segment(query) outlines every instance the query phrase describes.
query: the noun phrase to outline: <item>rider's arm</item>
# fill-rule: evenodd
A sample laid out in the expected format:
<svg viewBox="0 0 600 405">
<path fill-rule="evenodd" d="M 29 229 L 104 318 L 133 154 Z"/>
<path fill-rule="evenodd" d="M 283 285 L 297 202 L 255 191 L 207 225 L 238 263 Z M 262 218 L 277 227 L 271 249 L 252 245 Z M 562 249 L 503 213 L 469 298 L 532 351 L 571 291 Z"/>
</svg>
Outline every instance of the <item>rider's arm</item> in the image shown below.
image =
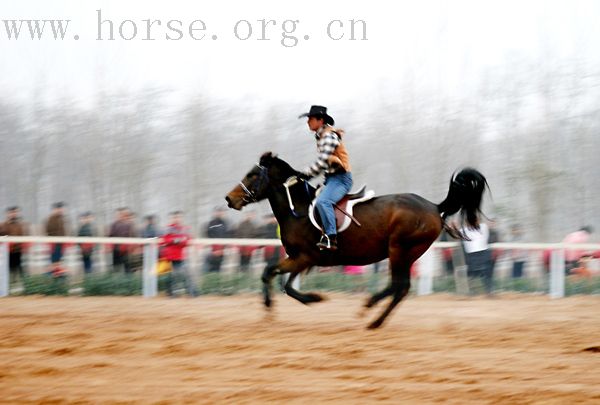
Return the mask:
<svg viewBox="0 0 600 405">
<path fill-rule="evenodd" d="M 317 145 L 319 154 L 317 159 L 312 165 L 307 168 L 304 172 L 309 178 L 317 176 L 321 173 L 329 168 L 328 160 L 333 153 L 335 149 L 340 143 L 339 138 L 335 134 L 328 132 L 323 135 L 319 140 Z"/>
</svg>

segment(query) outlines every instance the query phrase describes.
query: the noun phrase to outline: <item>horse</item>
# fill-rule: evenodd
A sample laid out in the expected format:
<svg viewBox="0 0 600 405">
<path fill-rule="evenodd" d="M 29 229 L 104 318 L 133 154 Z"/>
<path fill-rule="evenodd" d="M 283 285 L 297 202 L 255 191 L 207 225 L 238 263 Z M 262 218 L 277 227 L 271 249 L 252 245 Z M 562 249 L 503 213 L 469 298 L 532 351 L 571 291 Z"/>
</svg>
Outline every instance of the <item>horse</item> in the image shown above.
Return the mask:
<svg viewBox="0 0 600 405">
<path fill-rule="evenodd" d="M 272 306 L 271 293 L 271 281 L 278 274 L 290 273 L 284 290 L 288 295 L 304 304 L 319 302 L 325 298 L 316 293 L 301 293 L 292 287 L 293 280 L 302 272 L 316 266 L 353 265 L 368 265 L 388 258 L 391 280 L 387 287 L 371 296 L 364 305 L 365 310 L 371 308 L 384 298 L 392 296 L 389 306 L 367 327 L 373 329 L 380 327 L 388 316 L 409 291 L 411 286 L 410 267 L 432 244 L 444 228 L 454 237 L 465 239 L 461 232 L 446 223 L 446 218 L 458 212 L 469 227 L 477 228 L 482 198 L 488 184 L 486 179 L 478 170 L 466 168 L 452 175 L 447 196 L 440 204 L 435 204 L 415 194 L 398 194 L 378 196 L 354 206 L 354 222 L 343 232 L 338 234 L 338 251 L 320 251 L 316 245 L 322 232 L 312 225 L 308 217 L 309 207 L 315 195 L 315 188 L 298 176 L 298 172 L 286 162 L 269 151 L 261 156 L 259 161 L 225 197 L 229 208 L 240 210 L 246 205 L 267 199 L 280 226 L 281 240 L 288 256 L 275 265 L 265 267 L 262 277 L 264 305 L 268 308 Z M 298 180 L 296 184 L 287 188 L 283 185 L 295 176 Z"/>
</svg>

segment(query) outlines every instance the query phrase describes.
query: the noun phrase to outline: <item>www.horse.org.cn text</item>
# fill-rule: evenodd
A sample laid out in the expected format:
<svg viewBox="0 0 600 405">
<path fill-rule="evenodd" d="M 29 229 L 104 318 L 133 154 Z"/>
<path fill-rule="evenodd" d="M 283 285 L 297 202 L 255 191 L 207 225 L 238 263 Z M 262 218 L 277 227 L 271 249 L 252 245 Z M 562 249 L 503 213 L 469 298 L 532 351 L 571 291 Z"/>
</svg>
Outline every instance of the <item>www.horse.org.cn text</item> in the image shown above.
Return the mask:
<svg viewBox="0 0 600 405">
<path fill-rule="evenodd" d="M 208 41 L 229 40 L 244 42 L 259 42 L 272 43 L 288 48 L 292 48 L 312 40 L 341 41 L 367 41 L 367 21 L 360 19 L 332 19 L 319 24 L 317 28 L 304 29 L 300 19 L 241 19 L 213 26 L 207 21 L 200 19 L 155 19 L 151 18 L 139 19 L 122 19 L 108 18 L 107 14 L 98 9 L 95 18 L 95 32 L 82 35 L 77 30 L 77 22 L 69 19 L 2 19 L 5 30 L 0 30 L 0 40 L 14 41 L 19 40 L 53 40 L 62 41 L 88 39 L 99 41 Z"/>
</svg>

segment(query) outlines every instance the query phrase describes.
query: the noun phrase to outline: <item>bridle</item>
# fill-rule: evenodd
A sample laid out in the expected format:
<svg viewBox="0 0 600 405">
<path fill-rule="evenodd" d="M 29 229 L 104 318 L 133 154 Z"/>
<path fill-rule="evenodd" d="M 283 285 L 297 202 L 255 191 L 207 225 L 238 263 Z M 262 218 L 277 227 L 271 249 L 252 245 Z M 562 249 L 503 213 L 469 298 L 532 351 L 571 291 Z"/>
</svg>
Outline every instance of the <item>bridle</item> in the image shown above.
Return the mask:
<svg viewBox="0 0 600 405">
<path fill-rule="evenodd" d="M 258 201 L 257 194 L 263 184 L 269 180 L 268 176 L 268 172 L 267 168 L 257 163 L 256 165 L 260 170 L 259 179 L 251 185 L 252 189 L 250 189 L 242 182 L 239 183 L 241 188 L 244 193 L 242 200 L 247 203 L 254 203 Z"/>
<path fill-rule="evenodd" d="M 269 181 L 268 168 L 257 163 L 255 165 L 260 171 L 258 179 L 249 186 L 246 186 L 242 180 L 239 184 L 244 194 L 242 200 L 246 203 L 254 203 L 259 201 L 257 194 L 263 185 L 265 183 Z M 309 196 L 309 185 L 307 181 L 300 179 L 294 175 L 287 180 L 283 185 L 286 190 L 286 194 L 288 199 L 290 210 L 294 216 L 298 218 L 306 216 L 298 214 L 295 210 L 290 193 L 289 188 L 299 182 L 303 182 L 305 191 Z"/>
</svg>

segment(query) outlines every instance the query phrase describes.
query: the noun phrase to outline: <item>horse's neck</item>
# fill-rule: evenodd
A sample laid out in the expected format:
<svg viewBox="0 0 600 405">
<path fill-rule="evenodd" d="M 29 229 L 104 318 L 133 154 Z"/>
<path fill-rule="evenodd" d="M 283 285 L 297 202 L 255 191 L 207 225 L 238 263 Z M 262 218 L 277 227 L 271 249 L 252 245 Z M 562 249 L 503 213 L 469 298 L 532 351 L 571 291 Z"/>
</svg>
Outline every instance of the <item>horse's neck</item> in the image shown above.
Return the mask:
<svg viewBox="0 0 600 405">
<path fill-rule="evenodd" d="M 269 202 L 273 212 L 278 221 L 279 224 L 283 224 L 291 220 L 296 220 L 299 218 L 294 216 L 291 209 L 289 200 L 286 191 L 285 187 L 278 187 L 269 195 Z M 305 218 L 310 204 L 311 198 L 310 193 L 303 189 L 304 185 L 300 183 L 290 188 L 290 193 L 295 212 L 299 214 L 301 218 Z"/>
</svg>

